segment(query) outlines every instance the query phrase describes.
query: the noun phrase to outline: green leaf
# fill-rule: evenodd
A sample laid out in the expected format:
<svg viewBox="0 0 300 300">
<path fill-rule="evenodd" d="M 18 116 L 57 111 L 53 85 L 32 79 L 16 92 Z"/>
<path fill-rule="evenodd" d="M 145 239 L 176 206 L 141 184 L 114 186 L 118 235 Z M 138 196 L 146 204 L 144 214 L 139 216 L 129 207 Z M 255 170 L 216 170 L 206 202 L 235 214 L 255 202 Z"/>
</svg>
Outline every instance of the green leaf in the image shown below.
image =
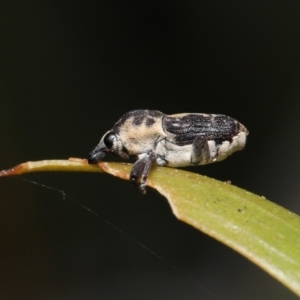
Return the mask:
<svg viewBox="0 0 300 300">
<path fill-rule="evenodd" d="M 227 183 L 222 182 L 193 173 L 177 169 L 154 167 L 150 175 L 147 184 L 156 189 L 168 199 L 173 212 L 177 218 L 191 225 L 235 250 L 263 269 L 278 280 L 300 297 L 300 217 L 293 213 L 261 197 Z M 105 172 L 124 179 L 128 179 L 131 168 L 131 164 L 111 163 L 99 163 L 100 167 L 88 165 L 83 159 L 69 161 L 57 160 L 25 163 L 9 170 L 0 172 L 0 176 L 13 175 L 37 171 L 70 171 Z"/>
</svg>

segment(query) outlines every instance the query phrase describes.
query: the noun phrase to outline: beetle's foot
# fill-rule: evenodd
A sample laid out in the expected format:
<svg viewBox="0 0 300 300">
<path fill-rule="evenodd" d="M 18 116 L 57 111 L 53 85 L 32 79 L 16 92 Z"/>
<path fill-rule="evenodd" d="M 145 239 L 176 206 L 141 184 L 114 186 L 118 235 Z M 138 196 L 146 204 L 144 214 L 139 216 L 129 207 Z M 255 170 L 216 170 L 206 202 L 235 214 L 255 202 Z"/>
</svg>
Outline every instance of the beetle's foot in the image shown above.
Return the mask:
<svg viewBox="0 0 300 300">
<path fill-rule="evenodd" d="M 139 192 L 140 190 L 141 194 L 146 194 L 146 181 L 145 183 L 141 183 L 139 187 Z"/>
</svg>

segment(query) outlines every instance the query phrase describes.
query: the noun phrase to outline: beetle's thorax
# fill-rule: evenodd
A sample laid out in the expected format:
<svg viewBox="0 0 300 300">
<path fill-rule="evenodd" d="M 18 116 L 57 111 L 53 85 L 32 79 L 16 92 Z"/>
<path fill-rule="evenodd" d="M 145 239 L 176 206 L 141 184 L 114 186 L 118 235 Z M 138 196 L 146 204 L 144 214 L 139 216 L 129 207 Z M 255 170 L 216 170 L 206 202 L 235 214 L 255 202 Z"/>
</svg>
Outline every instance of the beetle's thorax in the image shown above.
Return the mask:
<svg viewBox="0 0 300 300">
<path fill-rule="evenodd" d="M 128 153 L 136 155 L 142 153 L 155 149 L 157 143 L 165 137 L 165 133 L 162 127 L 162 120 L 163 114 L 158 111 L 138 110 L 125 115 L 114 125 L 113 130 L 117 135 L 122 142 L 124 147 L 127 149 Z"/>
</svg>

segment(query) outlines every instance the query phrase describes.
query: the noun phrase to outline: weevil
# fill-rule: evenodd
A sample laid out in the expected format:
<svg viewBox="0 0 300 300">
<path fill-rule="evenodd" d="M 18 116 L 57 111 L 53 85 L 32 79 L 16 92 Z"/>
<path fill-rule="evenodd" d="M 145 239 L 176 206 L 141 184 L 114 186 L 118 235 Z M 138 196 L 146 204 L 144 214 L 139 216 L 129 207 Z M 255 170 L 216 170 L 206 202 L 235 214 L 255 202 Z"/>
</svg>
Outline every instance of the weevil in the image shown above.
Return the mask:
<svg viewBox="0 0 300 300">
<path fill-rule="evenodd" d="M 89 155 L 88 160 L 88 164 L 95 164 L 102 160 L 107 153 L 111 153 L 126 159 L 131 155 L 137 156 L 138 160 L 133 165 L 130 175 L 130 180 L 134 186 L 138 187 L 141 192 L 145 194 L 146 188 L 146 182 L 152 166 L 155 162 L 157 166 L 181 167 L 195 165 L 203 165 L 223 160 L 234 152 L 244 148 L 248 131 L 240 122 L 228 116 L 216 114 L 190 113 L 186 113 L 166 115 L 159 111 L 142 109 L 128 112 L 122 116 L 120 120 L 113 126 L 113 128 L 104 134 L 99 143 Z"/>
</svg>

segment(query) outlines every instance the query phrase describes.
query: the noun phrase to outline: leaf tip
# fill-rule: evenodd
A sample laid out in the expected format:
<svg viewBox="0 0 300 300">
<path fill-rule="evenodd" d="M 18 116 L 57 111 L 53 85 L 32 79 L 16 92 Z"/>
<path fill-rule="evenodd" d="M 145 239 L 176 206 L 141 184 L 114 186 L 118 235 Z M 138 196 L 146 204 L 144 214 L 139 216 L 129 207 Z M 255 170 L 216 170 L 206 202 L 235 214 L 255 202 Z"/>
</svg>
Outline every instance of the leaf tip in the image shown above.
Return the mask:
<svg viewBox="0 0 300 300">
<path fill-rule="evenodd" d="M 0 173 L 0 177 L 9 176 L 21 174 L 22 166 L 24 164 L 20 164 L 10 169 L 5 170 L 1 170 Z"/>
</svg>

